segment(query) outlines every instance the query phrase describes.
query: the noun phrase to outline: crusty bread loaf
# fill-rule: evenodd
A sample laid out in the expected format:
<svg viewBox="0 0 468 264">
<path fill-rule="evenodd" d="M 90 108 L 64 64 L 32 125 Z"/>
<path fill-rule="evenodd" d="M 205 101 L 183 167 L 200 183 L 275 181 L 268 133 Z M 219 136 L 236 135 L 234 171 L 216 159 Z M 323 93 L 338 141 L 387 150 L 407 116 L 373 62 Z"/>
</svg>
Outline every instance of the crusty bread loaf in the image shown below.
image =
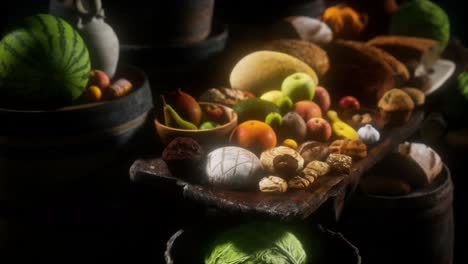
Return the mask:
<svg viewBox="0 0 468 264">
<path fill-rule="evenodd" d="M 329 44 L 325 48 L 330 59 L 330 70 L 323 79 L 323 83 L 325 87 L 329 88 L 330 92 L 337 98 L 344 96 L 353 95 L 360 101 L 362 105 L 375 108 L 378 101 L 385 92 L 395 87 L 395 79 L 406 79 L 404 71 L 404 66 L 398 64 L 396 60 L 392 60 L 390 55 L 366 45 L 361 42 L 338 40 Z M 388 61 L 394 61 L 393 68 Z M 402 76 L 397 78 L 394 76 Z"/>
<path fill-rule="evenodd" d="M 416 69 L 420 64 L 424 65 L 428 69 L 430 69 L 440 56 L 440 47 L 438 42 L 431 39 L 415 37 L 399 36 L 392 35 L 390 36 L 378 36 L 368 41 L 367 44 L 384 50 L 392 55 L 407 66 L 412 75 Z"/>
<path fill-rule="evenodd" d="M 339 45 L 343 45 L 350 49 L 350 52 L 356 53 L 355 55 L 360 57 L 364 62 L 371 64 L 380 64 L 390 72 L 391 72 L 395 80 L 396 85 L 399 85 L 409 80 L 410 76 L 409 72 L 405 65 L 395 58 L 395 57 L 381 49 L 371 46 L 367 45 L 363 42 L 338 40 L 336 41 Z"/>
<path fill-rule="evenodd" d="M 407 174 L 406 180 L 416 187 L 422 187 L 426 185 L 431 183 L 441 172 L 443 168 L 443 163 L 439 155 L 431 148 L 424 144 L 418 143 L 412 143 L 406 142 L 399 145 L 399 152 L 405 160 L 408 165 L 407 166 L 411 169 Z"/>
<path fill-rule="evenodd" d="M 280 39 L 268 42 L 263 48 L 263 49 L 281 52 L 292 56 L 302 61 L 308 65 L 321 77 L 328 71 L 329 67 L 329 59 L 327 53 L 323 49 L 316 45 L 310 42 L 302 40 L 288 39 Z"/>
<path fill-rule="evenodd" d="M 406 142 L 399 145 L 397 151 L 391 153 L 380 163 L 375 166 L 373 170 L 376 171 L 383 176 L 401 179 L 409 183 L 414 189 L 422 188 L 433 182 L 442 172 L 444 165 L 439 155 L 431 148 L 424 144 L 418 143 L 412 143 Z"/>
</svg>

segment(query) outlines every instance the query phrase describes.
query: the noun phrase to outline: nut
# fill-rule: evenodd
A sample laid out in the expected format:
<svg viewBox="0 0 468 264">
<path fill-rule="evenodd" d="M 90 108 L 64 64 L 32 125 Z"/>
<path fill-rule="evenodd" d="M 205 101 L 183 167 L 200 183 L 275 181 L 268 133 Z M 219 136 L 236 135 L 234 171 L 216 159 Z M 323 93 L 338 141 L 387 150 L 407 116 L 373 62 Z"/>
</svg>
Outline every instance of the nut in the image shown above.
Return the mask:
<svg viewBox="0 0 468 264">
<path fill-rule="evenodd" d="M 333 154 L 333 153 L 328 156 L 326 162 L 329 166 L 330 165 L 331 170 L 340 173 L 349 173 L 351 168 L 352 163 L 352 159 L 350 156 L 339 154 Z"/>
<path fill-rule="evenodd" d="M 290 177 L 298 174 L 302 169 L 304 165 L 304 160 L 298 152 L 288 147 L 283 146 L 279 146 L 265 151 L 261 154 L 260 159 L 262 165 L 264 169 L 271 173 L 284 177 Z"/>
<path fill-rule="evenodd" d="M 261 179 L 259 183 L 259 188 L 261 192 L 268 192 L 272 193 L 277 192 L 281 193 L 286 192 L 288 187 L 287 182 L 283 179 L 279 177 L 275 176 L 269 176 Z"/>
<path fill-rule="evenodd" d="M 292 189 L 302 189 L 306 188 L 311 184 L 310 181 L 304 178 L 299 176 L 296 176 L 294 177 L 288 181 L 288 187 Z"/>
</svg>

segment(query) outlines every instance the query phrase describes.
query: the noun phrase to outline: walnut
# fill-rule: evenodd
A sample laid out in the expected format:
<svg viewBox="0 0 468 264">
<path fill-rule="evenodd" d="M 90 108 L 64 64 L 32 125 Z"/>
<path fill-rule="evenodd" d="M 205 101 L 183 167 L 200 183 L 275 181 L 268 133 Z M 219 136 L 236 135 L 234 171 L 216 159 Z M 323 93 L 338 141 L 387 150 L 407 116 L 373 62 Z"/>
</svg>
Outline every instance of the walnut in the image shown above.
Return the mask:
<svg viewBox="0 0 468 264">
<path fill-rule="evenodd" d="M 275 176 L 269 176 L 261 179 L 259 183 L 259 188 L 261 192 L 277 192 L 282 193 L 287 191 L 288 186 L 287 182 L 283 179 L 279 177 Z"/>
<path fill-rule="evenodd" d="M 352 159 L 350 156 L 339 154 L 330 154 L 327 159 L 326 162 L 330 166 L 331 170 L 340 173 L 350 173 L 350 171 L 352 163 Z"/>
</svg>

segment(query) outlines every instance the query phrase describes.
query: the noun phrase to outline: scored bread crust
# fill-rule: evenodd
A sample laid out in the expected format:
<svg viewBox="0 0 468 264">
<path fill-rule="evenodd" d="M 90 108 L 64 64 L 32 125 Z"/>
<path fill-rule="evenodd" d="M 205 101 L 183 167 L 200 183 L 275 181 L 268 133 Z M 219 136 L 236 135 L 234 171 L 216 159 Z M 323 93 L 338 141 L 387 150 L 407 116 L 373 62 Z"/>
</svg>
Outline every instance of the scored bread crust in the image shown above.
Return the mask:
<svg viewBox="0 0 468 264">
<path fill-rule="evenodd" d="M 440 46 L 438 42 L 434 40 L 426 38 L 390 35 L 388 36 L 378 36 L 372 39 L 367 42 L 368 45 L 380 48 L 391 54 L 407 66 L 412 72 L 419 64 L 423 64 L 427 68 L 429 68 L 436 62 L 440 55 Z"/>
<path fill-rule="evenodd" d="M 329 69 L 329 59 L 327 53 L 321 48 L 317 45 L 307 41 L 302 40 L 288 39 L 278 39 L 267 43 L 263 48 L 269 50 L 285 53 L 294 57 L 302 61 L 311 67 L 319 76 L 323 76 Z"/>
<path fill-rule="evenodd" d="M 410 77 L 410 73 L 404 64 L 398 60 L 393 56 L 385 51 L 379 48 L 367 45 L 363 42 L 354 41 L 346 40 L 336 40 L 336 44 L 350 49 L 350 52 L 358 53 L 360 56 L 362 58 L 370 63 L 381 64 L 387 71 L 391 73 L 395 80 L 395 84 L 398 86 L 408 81 Z"/>
</svg>

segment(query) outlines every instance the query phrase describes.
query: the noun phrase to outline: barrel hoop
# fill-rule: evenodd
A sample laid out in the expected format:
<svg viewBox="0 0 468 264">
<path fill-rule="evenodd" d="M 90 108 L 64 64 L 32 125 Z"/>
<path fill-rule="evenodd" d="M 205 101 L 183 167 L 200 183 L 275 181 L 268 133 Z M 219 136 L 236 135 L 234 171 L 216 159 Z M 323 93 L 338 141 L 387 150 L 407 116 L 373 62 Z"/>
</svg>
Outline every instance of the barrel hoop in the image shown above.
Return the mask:
<svg viewBox="0 0 468 264">
<path fill-rule="evenodd" d="M 98 131 L 94 131 L 91 133 L 78 135 L 59 138 L 19 138 L 0 136 L 0 144 L 4 147 L 48 147 L 69 145 L 78 144 L 86 144 L 93 141 L 111 136 L 115 136 L 124 134 L 129 131 L 142 125 L 146 122 L 149 112 L 146 112 L 132 120 L 118 126 Z"/>
</svg>

